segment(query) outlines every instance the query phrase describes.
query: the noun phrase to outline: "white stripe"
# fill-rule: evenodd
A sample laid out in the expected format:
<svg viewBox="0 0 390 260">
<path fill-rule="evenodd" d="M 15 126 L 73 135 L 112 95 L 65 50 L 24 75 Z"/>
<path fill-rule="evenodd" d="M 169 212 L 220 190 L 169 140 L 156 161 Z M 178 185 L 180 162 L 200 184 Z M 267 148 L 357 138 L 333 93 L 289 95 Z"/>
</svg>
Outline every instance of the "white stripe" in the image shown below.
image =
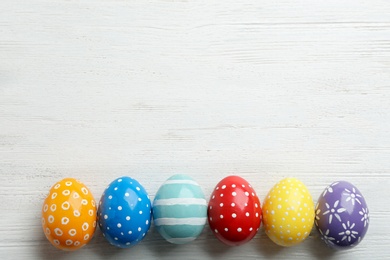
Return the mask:
<svg viewBox="0 0 390 260">
<path fill-rule="evenodd" d="M 205 225 L 207 218 L 205 217 L 203 218 L 158 218 L 154 220 L 154 222 L 156 226 L 167 225 Z"/>
<path fill-rule="evenodd" d="M 153 206 L 180 205 L 202 205 L 207 206 L 206 200 L 205 199 L 195 198 L 173 198 L 169 199 L 159 199 L 155 200 Z"/>
<path fill-rule="evenodd" d="M 175 244 L 184 244 L 192 241 L 196 239 L 196 237 L 187 237 L 185 238 L 173 238 L 167 239 L 167 241 Z"/>
<path fill-rule="evenodd" d="M 196 182 L 192 180 L 168 180 L 162 185 L 171 184 L 188 184 L 198 186 L 200 185 Z"/>
</svg>

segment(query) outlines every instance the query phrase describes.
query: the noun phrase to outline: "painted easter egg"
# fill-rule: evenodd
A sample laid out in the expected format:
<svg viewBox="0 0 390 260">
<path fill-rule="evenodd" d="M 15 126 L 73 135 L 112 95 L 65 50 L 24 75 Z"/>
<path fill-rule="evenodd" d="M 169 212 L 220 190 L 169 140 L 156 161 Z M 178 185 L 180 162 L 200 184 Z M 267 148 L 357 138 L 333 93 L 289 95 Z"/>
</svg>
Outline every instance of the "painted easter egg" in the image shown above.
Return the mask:
<svg viewBox="0 0 390 260">
<path fill-rule="evenodd" d="M 96 210 L 95 201 L 89 189 L 81 182 L 73 178 L 66 178 L 54 184 L 50 191 L 43 204 L 42 213 L 42 227 L 46 237 L 54 247 L 64 250 L 71 251 L 79 249 L 88 243 L 91 239 L 95 231 L 96 223 Z"/>
<path fill-rule="evenodd" d="M 314 223 L 314 204 L 311 196 L 306 186 L 300 181 L 294 178 L 286 178 L 277 183 L 270 191 L 264 200 L 263 209 L 263 220 L 265 231 L 269 238 L 278 245 L 287 247 L 297 245 L 306 239 L 310 233 Z"/>
<path fill-rule="evenodd" d="M 135 245 L 141 241 L 145 236 L 150 228 L 152 212 L 151 203 L 148 195 L 145 189 L 136 179 L 124 176 L 116 179 L 106 188 L 99 203 L 98 214 L 98 223 L 103 235 L 111 244 L 121 248 L 127 248 Z"/>
<path fill-rule="evenodd" d="M 181 174 L 170 177 L 159 189 L 156 194 L 153 204 L 153 211 L 154 223 L 158 232 L 169 242 L 176 244 L 184 244 L 195 240 L 201 233 L 207 220 L 207 204 L 205 197 L 199 184 L 190 177 L 186 175 Z"/>
<path fill-rule="evenodd" d="M 366 234 L 369 224 L 369 211 L 364 197 L 356 187 L 350 183 L 345 181 L 338 181 L 327 186 L 320 196 L 315 211 L 315 222 L 317 230 L 320 232 L 322 240 L 331 247 L 337 249 L 349 249 L 359 244 Z"/>
<path fill-rule="evenodd" d="M 241 245 L 249 241 L 254 237 L 260 226 L 262 215 L 260 201 L 251 185 L 244 179 L 238 176 L 228 176 L 220 181 L 216 186 L 211 196 L 208 207 L 208 219 L 209 225 L 212 231 L 217 238 L 224 243 L 231 246 L 236 246 Z"/>
</svg>

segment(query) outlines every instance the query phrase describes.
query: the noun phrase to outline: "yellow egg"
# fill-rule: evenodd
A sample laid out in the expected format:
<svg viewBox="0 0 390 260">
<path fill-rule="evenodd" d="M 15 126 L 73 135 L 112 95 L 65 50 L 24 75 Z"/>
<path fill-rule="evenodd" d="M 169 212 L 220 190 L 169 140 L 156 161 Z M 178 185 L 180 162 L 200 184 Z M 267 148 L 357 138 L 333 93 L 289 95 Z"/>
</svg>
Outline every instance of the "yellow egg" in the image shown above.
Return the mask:
<svg viewBox="0 0 390 260">
<path fill-rule="evenodd" d="M 43 204 L 42 211 L 42 227 L 45 235 L 52 245 L 60 249 L 70 251 L 76 250 L 87 244 L 91 239 L 94 234 L 96 225 L 96 208 L 95 201 L 89 189 L 84 184 L 77 180 L 72 178 L 66 178 L 56 183 L 50 190 Z"/>
<path fill-rule="evenodd" d="M 300 181 L 294 178 L 286 178 L 277 183 L 270 191 L 264 200 L 263 209 L 263 220 L 265 231 L 269 238 L 278 245 L 288 247 L 296 245 L 302 242 L 308 237 L 313 226 L 315 214 L 314 213 L 314 204 L 311 196 L 306 186 Z"/>
</svg>

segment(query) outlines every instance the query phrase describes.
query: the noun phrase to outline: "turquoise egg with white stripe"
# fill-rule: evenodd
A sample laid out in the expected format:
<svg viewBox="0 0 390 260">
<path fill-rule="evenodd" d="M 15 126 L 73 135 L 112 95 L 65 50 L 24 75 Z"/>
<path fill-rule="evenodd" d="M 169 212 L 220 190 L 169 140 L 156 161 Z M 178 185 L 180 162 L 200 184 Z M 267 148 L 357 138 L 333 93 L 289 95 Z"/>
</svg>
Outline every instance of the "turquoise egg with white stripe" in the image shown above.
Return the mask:
<svg viewBox="0 0 390 260">
<path fill-rule="evenodd" d="M 155 197 L 153 204 L 153 211 L 154 223 L 157 230 L 168 242 L 175 244 L 184 244 L 195 240 L 201 233 L 207 220 L 207 203 L 203 191 L 197 182 L 189 176 L 183 174 L 179 174 L 170 177 L 159 189 Z"/>
</svg>

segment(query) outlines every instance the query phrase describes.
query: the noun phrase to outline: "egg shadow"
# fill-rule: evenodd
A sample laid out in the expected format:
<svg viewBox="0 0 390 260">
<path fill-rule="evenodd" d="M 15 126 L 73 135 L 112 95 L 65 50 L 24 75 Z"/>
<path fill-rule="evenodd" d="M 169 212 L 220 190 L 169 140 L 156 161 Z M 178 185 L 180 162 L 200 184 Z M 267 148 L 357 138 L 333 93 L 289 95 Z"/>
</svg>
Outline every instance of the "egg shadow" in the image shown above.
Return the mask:
<svg viewBox="0 0 390 260">
<path fill-rule="evenodd" d="M 91 242 L 88 246 L 90 247 L 92 252 L 99 256 L 98 259 L 116 259 L 123 255 L 128 254 L 128 253 L 127 249 L 123 248 L 121 248 L 111 245 L 104 237 L 100 229 L 97 227 L 95 232 L 94 237 Z"/>
<path fill-rule="evenodd" d="M 69 258 L 71 253 L 73 257 L 74 256 L 74 252 L 70 251 L 66 251 L 55 248 L 47 239 L 43 233 L 42 231 L 39 240 L 40 242 L 35 249 L 37 250 L 36 255 L 39 256 L 39 259 L 48 260 L 55 259 L 59 260 L 60 259 Z"/>
<path fill-rule="evenodd" d="M 337 257 L 339 251 L 331 248 L 325 244 L 325 242 L 321 240 L 320 236 L 316 230 L 313 230 L 308 238 L 305 242 L 309 243 L 308 244 L 308 251 L 312 254 L 312 258 L 319 259 L 332 259 Z"/>
<path fill-rule="evenodd" d="M 120 255 L 128 253 L 126 249 L 122 249 L 111 245 L 106 241 L 101 232 L 99 228 L 97 228 L 91 241 L 80 249 L 73 251 L 66 251 L 55 248 L 46 238 L 42 233 L 41 238 L 42 242 L 37 246 L 37 254 L 39 257 L 39 259 L 48 260 L 56 259 L 57 260 L 72 258 L 76 259 L 80 259 L 85 258 L 85 251 L 83 250 L 88 250 L 88 253 L 93 253 L 97 255 L 96 259 L 117 259 Z"/>
<path fill-rule="evenodd" d="M 265 233 L 263 229 L 264 228 L 261 228 L 258 233 L 255 237 L 253 242 L 257 243 L 256 244 L 255 248 L 257 249 L 259 254 L 262 255 L 268 259 L 276 258 L 280 258 L 281 255 L 285 253 L 288 248 L 280 246 L 276 244 L 270 239 L 268 237 Z"/>
<path fill-rule="evenodd" d="M 158 258 L 166 258 L 167 256 L 180 249 L 180 245 L 173 244 L 168 242 L 161 237 L 156 230 L 154 226 L 151 226 L 151 228 L 148 233 L 147 237 L 146 237 L 144 242 L 148 247 L 148 249 L 153 255 L 154 256 Z"/>
<path fill-rule="evenodd" d="M 154 239 L 150 241 L 149 242 L 148 249 L 153 255 L 153 257 L 161 259 L 168 259 L 170 255 L 171 256 L 178 252 L 179 255 L 179 252 L 185 250 L 186 245 L 181 245 L 173 244 L 168 242 L 163 239 Z"/>
<path fill-rule="evenodd" d="M 198 241 L 202 243 L 201 244 L 203 249 L 210 257 L 218 259 L 223 257 L 226 255 L 228 255 L 230 251 L 234 250 L 235 247 L 231 246 L 229 246 L 223 243 L 216 238 L 211 231 L 208 233 L 206 238 L 203 238 Z"/>
<path fill-rule="evenodd" d="M 150 229 L 147 233 L 144 239 L 137 244 L 132 247 L 128 248 L 119 248 L 109 244 L 103 236 L 101 231 L 97 229 L 95 241 L 94 241 L 92 250 L 96 255 L 100 259 L 110 259 L 127 258 L 130 249 L 133 255 L 138 255 L 145 254 L 145 250 L 147 250 L 147 256 L 152 258 L 159 259 L 169 259 L 170 256 L 176 252 L 183 251 L 183 245 L 178 245 L 172 244 L 163 239 L 155 230 L 153 224 Z"/>
<path fill-rule="evenodd" d="M 268 259 L 279 259 L 284 258 L 288 259 L 288 256 L 292 254 L 295 256 L 301 255 L 303 250 L 309 254 L 309 259 L 333 259 L 341 257 L 336 253 L 340 251 L 335 250 L 326 245 L 321 239 L 319 235 L 313 227 L 313 229 L 309 236 L 300 244 L 290 247 L 286 247 L 280 246 L 276 244 L 269 239 L 265 232 L 261 232 L 258 234 L 260 242 L 258 248 L 259 254 L 262 255 Z"/>
<path fill-rule="evenodd" d="M 316 231 L 314 227 L 310 234 L 305 241 L 302 242 L 306 245 L 297 245 L 292 247 L 292 248 L 280 246 L 271 241 L 265 233 L 263 227 L 262 227 L 257 235 L 254 240 L 256 240 L 255 242 L 258 246 L 254 247 L 258 250 L 259 255 L 261 255 L 268 259 L 278 259 L 283 258 L 287 256 L 291 253 L 293 248 L 301 246 L 304 246 L 306 251 L 311 254 L 311 259 L 333 259 L 340 256 L 336 253 L 340 251 L 332 249 L 328 246 L 321 240 L 320 235 Z M 298 250 L 294 252 L 299 252 Z"/>
<path fill-rule="evenodd" d="M 152 253 L 152 257 L 158 259 L 172 259 L 172 256 L 185 256 L 186 259 L 198 259 L 198 255 L 188 255 L 188 252 L 192 252 L 200 250 L 208 254 L 214 259 L 221 259 L 229 253 L 227 252 L 233 248 L 226 245 L 219 241 L 213 234 L 206 226 L 202 232 L 195 240 L 185 244 L 174 244 L 170 243 L 163 238 L 157 231 L 153 225 L 145 240 L 145 244 L 147 247 L 148 251 Z"/>
</svg>

